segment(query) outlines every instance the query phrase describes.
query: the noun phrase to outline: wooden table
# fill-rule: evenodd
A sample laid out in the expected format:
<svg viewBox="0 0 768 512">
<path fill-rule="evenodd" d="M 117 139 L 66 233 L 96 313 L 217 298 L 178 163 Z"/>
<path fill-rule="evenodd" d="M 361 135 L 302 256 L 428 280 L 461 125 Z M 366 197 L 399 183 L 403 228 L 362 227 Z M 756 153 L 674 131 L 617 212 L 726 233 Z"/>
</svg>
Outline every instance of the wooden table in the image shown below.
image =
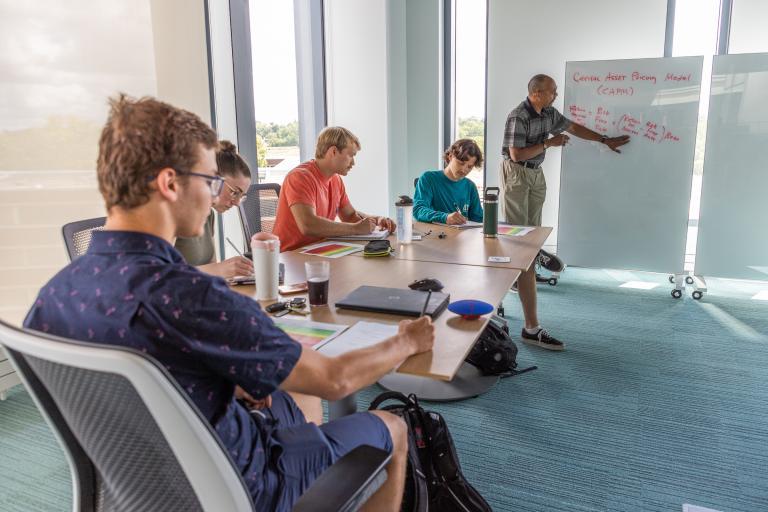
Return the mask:
<svg viewBox="0 0 768 512">
<path fill-rule="evenodd" d="M 405 288 L 416 279 L 431 277 L 440 280 L 446 288 L 442 291 L 451 295 L 451 301 L 472 298 L 495 304 L 501 300 L 520 273 L 520 269 L 508 268 L 491 268 L 467 265 L 458 266 L 454 264 L 389 258 L 368 258 L 348 256 L 336 259 L 328 259 L 330 264 L 329 307 L 311 308 L 310 320 L 350 325 L 360 320 L 367 320 L 385 323 L 396 323 L 406 317 L 388 314 L 357 311 L 335 308 L 333 304 L 361 285 Z M 399 367 L 398 372 L 448 381 L 453 379 L 476 340 L 488 321 L 488 317 L 477 320 L 465 320 L 446 310 L 435 319 L 436 341 L 434 349 L 429 352 L 412 356 Z M 281 253 L 281 260 L 285 265 L 285 283 L 291 283 L 305 281 L 304 262 L 319 258 L 295 252 Z M 236 286 L 234 290 L 253 297 L 255 291 L 253 286 Z"/>
<path fill-rule="evenodd" d="M 552 231 L 552 227 L 536 227 L 532 232 L 520 237 L 499 236 L 495 238 L 485 238 L 481 228 L 457 229 L 430 223 L 414 222 L 414 232 L 431 233 L 421 240 L 405 245 L 398 245 L 394 236 L 390 236 L 389 239 L 395 251 L 392 255 L 395 259 L 478 266 L 490 268 L 508 268 L 524 270 L 529 268 L 546 240 Z M 493 263 L 488 261 L 489 256 L 510 256 L 510 263 Z M 443 231 L 447 236 L 442 239 L 437 237 Z"/>
</svg>

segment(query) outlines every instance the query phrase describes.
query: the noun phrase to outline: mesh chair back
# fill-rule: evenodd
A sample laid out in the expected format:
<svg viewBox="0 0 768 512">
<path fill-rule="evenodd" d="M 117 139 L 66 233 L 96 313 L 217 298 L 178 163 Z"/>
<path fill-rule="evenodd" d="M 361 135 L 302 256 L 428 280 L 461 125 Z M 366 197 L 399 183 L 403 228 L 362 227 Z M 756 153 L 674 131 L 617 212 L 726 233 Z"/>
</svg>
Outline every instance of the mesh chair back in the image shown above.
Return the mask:
<svg viewBox="0 0 768 512">
<path fill-rule="evenodd" d="M 93 231 L 104 229 L 104 225 L 106 221 L 106 217 L 95 218 L 77 221 L 66 224 L 62 227 L 62 233 L 70 261 L 75 259 L 85 253 L 89 247 Z"/>
<path fill-rule="evenodd" d="M 252 184 L 248 189 L 246 197 L 239 206 L 239 213 L 246 245 L 249 251 L 251 250 L 250 245 L 250 240 L 253 234 L 260 232 L 272 233 L 275 222 L 280 191 L 280 185 L 273 183 L 260 183 L 258 184 Z"/>
<path fill-rule="evenodd" d="M 76 510 L 162 511 L 211 511 L 223 507 L 228 510 L 253 511 L 251 498 L 241 478 L 212 429 L 168 373 L 151 358 L 131 349 L 87 344 L 18 330 L 0 322 L 0 339 L 29 389 L 62 443 L 72 466 Z"/>
</svg>

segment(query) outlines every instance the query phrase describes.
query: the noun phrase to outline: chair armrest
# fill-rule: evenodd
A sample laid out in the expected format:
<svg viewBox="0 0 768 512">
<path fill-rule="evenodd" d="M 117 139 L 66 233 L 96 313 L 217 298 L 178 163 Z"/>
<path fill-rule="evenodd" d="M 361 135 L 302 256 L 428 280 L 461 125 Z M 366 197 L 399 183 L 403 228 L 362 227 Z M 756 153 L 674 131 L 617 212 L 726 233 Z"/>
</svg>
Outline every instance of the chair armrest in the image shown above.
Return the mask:
<svg viewBox="0 0 768 512">
<path fill-rule="evenodd" d="M 369 497 L 377 491 L 386 480 L 387 474 L 385 468 L 392 456 L 385 451 L 370 446 L 364 445 L 356 448 L 342 457 L 320 475 L 310 487 L 294 505 L 293 512 L 350 512 L 355 511 L 367 501 Z"/>
</svg>

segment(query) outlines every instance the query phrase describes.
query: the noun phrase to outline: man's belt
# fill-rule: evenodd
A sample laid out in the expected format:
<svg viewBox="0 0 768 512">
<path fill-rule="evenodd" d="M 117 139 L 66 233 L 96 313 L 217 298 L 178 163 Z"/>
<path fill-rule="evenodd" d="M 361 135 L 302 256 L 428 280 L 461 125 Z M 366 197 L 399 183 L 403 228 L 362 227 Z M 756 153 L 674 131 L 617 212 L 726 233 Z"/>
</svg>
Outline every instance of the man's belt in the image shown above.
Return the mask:
<svg viewBox="0 0 768 512">
<path fill-rule="evenodd" d="M 540 167 L 541 162 L 520 161 L 522 162 L 513 162 L 519 165 L 527 168 L 534 169 Z"/>
</svg>

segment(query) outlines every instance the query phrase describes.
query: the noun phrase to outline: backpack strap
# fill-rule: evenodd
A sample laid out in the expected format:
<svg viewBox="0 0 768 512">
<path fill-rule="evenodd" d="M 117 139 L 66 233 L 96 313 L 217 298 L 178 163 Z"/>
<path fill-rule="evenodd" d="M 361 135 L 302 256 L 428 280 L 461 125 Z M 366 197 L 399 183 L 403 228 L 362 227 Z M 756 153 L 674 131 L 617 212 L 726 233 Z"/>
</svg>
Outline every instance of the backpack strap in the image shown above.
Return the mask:
<svg viewBox="0 0 768 512">
<path fill-rule="evenodd" d="M 384 402 L 388 400 L 396 400 L 401 402 L 407 407 L 413 405 L 413 401 L 408 397 L 406 397 L 403 393 L 395 391 L 387 391 L 379 395 L 373 400 L 369 406 L 368 410 L 373 410 L 378 409 L 380 405 Z"/>
</svg>

